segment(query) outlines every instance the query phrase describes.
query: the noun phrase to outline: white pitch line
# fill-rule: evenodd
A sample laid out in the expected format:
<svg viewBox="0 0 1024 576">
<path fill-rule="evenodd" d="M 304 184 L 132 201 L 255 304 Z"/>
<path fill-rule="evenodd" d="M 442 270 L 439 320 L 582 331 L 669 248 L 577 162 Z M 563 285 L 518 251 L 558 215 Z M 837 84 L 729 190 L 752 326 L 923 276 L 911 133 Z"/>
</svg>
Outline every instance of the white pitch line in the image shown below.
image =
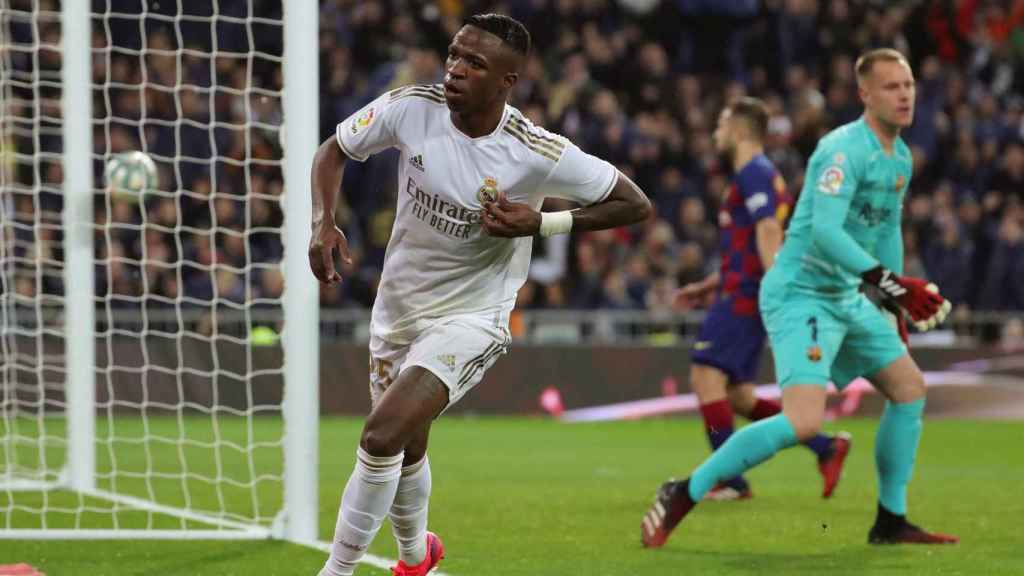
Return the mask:
<svg viewBox="0 0 1024 576">
<path fill-rule="evenodd" d="M 681 394 L 566 410 L 558 419 L 564 422 L 590 422 L 637 419 L 674 413 L 694 412 L 700 405 L 695 394 L 691 392 Z M 926 386 L 962 386 L 966 387 L 979 386 L 991 380 L 991 376 L 985 376 L 976 372 L 962 371 L 924 371 Z M 852 382 L 840 392 L 836 391 L 833 385 L 829 384 L 829 391 L 833 394 L 856 395 L 876 392 L 870 383 L 861 377 Z M 775 399 L 781 397 L 781 392 L 776 384 L 761 384 L 756 387 L 757 397 Z"/>
</svg>

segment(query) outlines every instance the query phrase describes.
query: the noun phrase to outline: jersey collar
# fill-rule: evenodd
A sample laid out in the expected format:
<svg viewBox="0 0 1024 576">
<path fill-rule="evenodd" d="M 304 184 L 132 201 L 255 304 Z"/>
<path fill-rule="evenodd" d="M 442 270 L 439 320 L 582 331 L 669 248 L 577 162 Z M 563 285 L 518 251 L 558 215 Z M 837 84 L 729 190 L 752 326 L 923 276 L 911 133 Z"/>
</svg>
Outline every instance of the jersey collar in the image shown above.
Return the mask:
<svg viewBox="0 0 1024 576">
<path fill-rule="evenodd" d="M 903 142 L 901 135 L 897 135 L 893 142 L 893 150 L 891 154 L 886 151 L 878 138 L 866 120 L 866 115 L 862 115 L 858 120 L 858 122 L 866 133 L 873 152 L 877 152 L 883 155 L 887 158 L 898 158 L 903 159 L 903 154 L 901 154 L 900 146 Z"/>
<path fill-rule="evenodd" d="M 490 133 L 477 137 L 470 137 L 455 126 L 451 119 L 451 113 L 446 114 L 447 125 L 450 132 L 454 133 L 458 137 L 470 142 L 481 142 L 491 138 L 500 133 L 503 127 L 509 118 L 511 107 L 506 103 L 504 107 L 503 114 L 496 128 Z"/>
</svg>

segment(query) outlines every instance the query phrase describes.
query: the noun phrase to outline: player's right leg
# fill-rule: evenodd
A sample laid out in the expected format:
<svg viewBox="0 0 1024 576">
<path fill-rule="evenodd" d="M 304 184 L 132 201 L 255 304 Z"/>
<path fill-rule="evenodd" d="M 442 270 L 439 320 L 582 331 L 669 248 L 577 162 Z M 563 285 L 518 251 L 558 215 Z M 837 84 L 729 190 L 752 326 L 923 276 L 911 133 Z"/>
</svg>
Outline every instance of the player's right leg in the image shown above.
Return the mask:
<svg viewBox="0 0 1024 576">
<path fill-rule="evenodd" d="M 819 433 L 803 443 L 816 457 L 818 470 L 823 479 L 822 498 L 829 498 L 833 493 L 841 477 L 844 463 L 852 445 L 851 435 L 845 431 L 832 435 Z M 731 385 L 727 389 L 729 400 L 734 412 L 744 416 L 752 421 L 756 421 L 773 416 L 782 411 L 781 403 L 756 396 L 754 383 L 749 382 Z"/>
<path fill-rule="evenodd" d="M 783 391 L 783 413 L 742 428 L 697 468 L 690 477 L 680 482 L 668 482 L 661 487 L 654 503 L 642 519 L 641 538 L 644 547 L 661 547 L 679 523 L 717 482 L 739 475 L 773 456 L 777 452 L 817 433 L 824 418 L 826 388 L 822 385 L 792 385 Z"/>
<path fill-rule="evenodd" d="M 831 365 L 845 335 L 845 329 L 828 305 L 814 300 L 789 302 L 774 314 L 764 314 L 765 322 L 775 353 L 776 372 L 783 391 L 783 412 L 745 427 L 734 434 L 684 481 L 663 486 L 642 522 L 642 543 L 648 547 L 662 546 L 675 527 L 718 481 L 736 476 L 766 460 L 780 450 L 812 437 L 819 432 L 824 418 L 825 400 Z"/>
<path fill-rule="evenodd" d="M 343 493 L 330 555 L 319 576 L 350 576 L 378 531 L 383 520 L 392 508 L 402 474 L 405 447 L 428 427 L 434 418 L 442 412 L 449 402 L 449 390 L 437 376 L 421 366 L 412 366 L 402 371 L 377 400 L 365 424 L 357 453 L 357 463 Z"/>
</svg>

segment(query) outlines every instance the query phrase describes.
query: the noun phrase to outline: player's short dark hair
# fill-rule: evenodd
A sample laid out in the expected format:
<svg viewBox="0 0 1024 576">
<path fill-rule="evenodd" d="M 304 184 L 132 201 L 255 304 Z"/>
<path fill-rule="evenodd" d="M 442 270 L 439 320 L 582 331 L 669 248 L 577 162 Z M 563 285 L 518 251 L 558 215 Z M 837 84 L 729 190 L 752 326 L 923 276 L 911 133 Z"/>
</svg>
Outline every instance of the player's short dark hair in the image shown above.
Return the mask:
<svg viewBox="0 0 1024 576">
<path fill-rule="evenodd" d="M 769 118 L 769 113 L 768 108 L 764 101 L 751 97 L 743 97 L 732 103 L 729 108 L 731 112 L 732 117 L 741 117 L 747 124 L 750 128 L 754 136 L 759 140 L 763 140 L 767 134 Z"/>
<path fill-rule="evenodd" d="M 901 62 L 909 66 L 907 59 L 902 53 L 892 48 L 876 48 L 868 51 L 862 54 L 857 60 L 855 64 L 855 71 L 858 81 L 862 80 L 871 73 L 873 67 L 876 62 L 887 61 Z"/>
<path fill-rule="evenodd" d="M 494 35 L 501 39 L 503 43 L 522 56 L 528 55 L 531 48 L 531 36 L 523 24 L 514 18 L 504 15 L 489 13 L 474 15 L 466 18 L 462 24 L 477 27 Z"/>
</svg>

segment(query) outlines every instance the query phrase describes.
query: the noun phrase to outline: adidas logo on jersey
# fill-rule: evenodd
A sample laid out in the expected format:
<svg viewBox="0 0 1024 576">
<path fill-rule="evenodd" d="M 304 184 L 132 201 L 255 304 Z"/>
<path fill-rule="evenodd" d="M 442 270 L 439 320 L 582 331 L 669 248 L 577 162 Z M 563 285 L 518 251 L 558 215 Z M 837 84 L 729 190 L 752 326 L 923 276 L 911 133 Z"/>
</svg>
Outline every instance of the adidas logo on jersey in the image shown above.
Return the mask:
<svg viewBox="0 0 1024 576">
<path fill-rule="evenodd" d="M 451 371 L 455 369 L 456 363 L 456 358 L 454 354 L 441 354 L 437 356 L 438 361 L 440 362 Z"/>
<path fill-rule="evenodd" d="M 421 171 L 424 171 L 423 158 L 421 154 L 415 156 L 410 159 L 410 164 Z"/>
</svg>

